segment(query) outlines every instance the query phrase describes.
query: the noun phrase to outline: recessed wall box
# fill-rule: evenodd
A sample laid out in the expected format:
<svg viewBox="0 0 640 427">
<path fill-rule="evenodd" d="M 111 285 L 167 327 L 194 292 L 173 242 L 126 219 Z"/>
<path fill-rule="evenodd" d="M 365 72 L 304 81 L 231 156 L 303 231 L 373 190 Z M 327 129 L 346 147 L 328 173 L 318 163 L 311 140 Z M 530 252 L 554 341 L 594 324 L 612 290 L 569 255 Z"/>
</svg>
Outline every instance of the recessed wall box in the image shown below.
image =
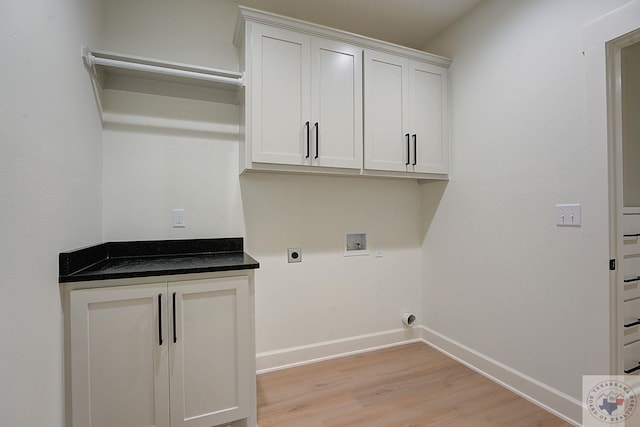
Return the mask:
<svg viewBox="0 0 640 427">
<path fill-rule="evenodd" d="M 345 247 L 344 256 L 365 255 L 369 255 L 369 252 L 367 244 L 367 236 L 366 232 L 357 232 L 355 233 L 349 233 L 345 234 Z"/>
</svg>

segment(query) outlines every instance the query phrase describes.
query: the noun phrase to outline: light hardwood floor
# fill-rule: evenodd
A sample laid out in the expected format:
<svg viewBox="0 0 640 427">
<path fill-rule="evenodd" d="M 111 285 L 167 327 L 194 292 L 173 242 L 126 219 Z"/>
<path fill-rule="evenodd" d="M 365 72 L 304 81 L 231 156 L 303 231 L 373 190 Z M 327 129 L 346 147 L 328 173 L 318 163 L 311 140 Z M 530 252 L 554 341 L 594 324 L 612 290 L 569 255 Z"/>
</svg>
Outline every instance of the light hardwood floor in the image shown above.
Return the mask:
<svg viewBox="0 0 640 427">
<path fill-rule="evenodd" d="M 382 350 L 360 354 L 259 375 L 257 380 L 258 394 L 258 422 L 260 427 L 316 427 L 339 426 L 392 427 L 444 426 L 448 427 L 535 426 L 554 427 L 571 425 L 422 343 L 415 343 Z"/>
</svg>

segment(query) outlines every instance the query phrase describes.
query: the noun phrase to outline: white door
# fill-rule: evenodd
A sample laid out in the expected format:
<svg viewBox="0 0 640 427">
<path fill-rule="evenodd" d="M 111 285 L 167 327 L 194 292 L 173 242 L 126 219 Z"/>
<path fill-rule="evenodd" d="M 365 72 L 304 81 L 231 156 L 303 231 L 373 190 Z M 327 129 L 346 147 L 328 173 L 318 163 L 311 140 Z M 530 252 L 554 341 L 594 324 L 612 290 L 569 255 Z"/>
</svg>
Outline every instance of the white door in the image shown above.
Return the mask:
<svg viewBox="0 0 640 427">
<path fill-rule="evenodd" d="M 73 427 L 110 427 L 169 427 L 168 343 L 167 339 L 166 284 L 130 286 L 70 291 L 71 377 L 73 417 Z"/>
<path fill-rule="evenodd" d="M 312 164 L 319 166 L 361 169 L 362 162 L 362 50 L 356 47 L 320 38 L 312 38 L 312 69 L 312 131 L 311 140 Z"/>
<path fill-rule="evenodd" d="M 408 170 L 410 163 L 410 136 L 408 128 L 409 88 L 409 60 L 401 57 L 376 51 L 366 50 L 364 54 L 364 104 L 365 108 L 364 119 L 365 126 L 364 137 L 364 165 L 365 169 L 403 172 Z"/>
<path fill-rule="evenodd" d="M 251 58 L 251 154 L 253 162 L 299 165 L 310 164 L 310 135 L 311 131 L 310 114 L 310 36 L 299 33 L 252 23 Z"/>
<path fill-rule="evenodd" d="M 250 357 L 255 357 L 250 351 L 249 341 L 248 278 L 244 276 L 168 284 L 171 310 L 170 345 L 172 350 L 170 359 L 171 409 L 172 427 L 210 427 L 248 417 L 250 413 L 250 382 L 252 377 Z"/>
<path fill-rule="evenodd" d="M 410 121 L 409 127 L 411 134 L 411 171 L 425 173 L 448 173 L 448 125 L 447 102 L 447 69 L 416 61 L 411 61 L 409 73 Z"/>
</svg>

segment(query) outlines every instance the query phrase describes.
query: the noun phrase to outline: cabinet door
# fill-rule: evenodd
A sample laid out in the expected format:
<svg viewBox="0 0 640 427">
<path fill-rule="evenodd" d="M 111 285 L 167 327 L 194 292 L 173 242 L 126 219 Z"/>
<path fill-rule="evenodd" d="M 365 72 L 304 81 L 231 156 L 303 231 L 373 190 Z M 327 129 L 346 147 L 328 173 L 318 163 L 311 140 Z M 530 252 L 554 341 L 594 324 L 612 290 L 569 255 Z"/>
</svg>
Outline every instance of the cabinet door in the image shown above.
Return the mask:
<svg viewBox="0 0 640 427">
<path fill-rule="evenodd" d="M 319 166 L 361 169 L 362 163 L 362 49 L 356 47 L 320 38 L 312 38 L 311 72 L 312 76 L 312 164 Z"/>
<path fill-rule="evenodd" d="M 406 135 L 408 131 L 409 85 L 409 60 L 398 56 L 367 50 L 365 54 L 364 93 L 365 111 L 364 115 L 365 131 L 364 139 L 365 161 L 365 169 L 403 172 L 408 170 L 410 149 Z"/>
<path fill-rule="evenodd" d="M 310 36 L 299 33 L 252 23 L 251 44 L 251 85 L 250 89 L 251 103 L 251 154 L 253 162 L 271 163 L 297 165 L 309 164 L 310 126 Z"/>
<path fill-rule="evenodd" d="M 447 69 L 416 61 L 410 61 L 410 102 L 409 106 L 410 116 L 410 131 L 412 136 L 411 147 L 412 167 L 414 172 L 431 173 L 448 173 L 448 145 L 447 82 Z"/>
<path fill-rule="evenodd" d="M 169 427 L 168 343 L 167 338 L 167 316 L 163 306 L 166 302 L 166 284 L 156 285 L 130 286 L 70 291 L 70 343 L 73 426 L 80 427 L 140 427 L 144 426 Z"/>
<path fill-rule="evenodd" d="M 209 427 L 249 417 L 251 369 L 250 358 L 256 356 L 250 352 L 249 339 L 248 278 L 243 276 L 169 284 L 169 294 L 172 314 L 171 343 L 172 352 L 170 359 L 171 409 L 172 427 Z"/>
</svg>

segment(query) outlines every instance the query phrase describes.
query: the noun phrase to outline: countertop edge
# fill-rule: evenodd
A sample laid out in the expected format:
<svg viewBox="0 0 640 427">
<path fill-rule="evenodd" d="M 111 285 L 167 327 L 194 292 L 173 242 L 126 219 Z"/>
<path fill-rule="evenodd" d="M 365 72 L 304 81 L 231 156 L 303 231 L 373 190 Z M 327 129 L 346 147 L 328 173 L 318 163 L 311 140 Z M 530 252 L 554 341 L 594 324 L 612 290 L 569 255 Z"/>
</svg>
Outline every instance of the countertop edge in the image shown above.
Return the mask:
<svg viewBox="0 0 640 427">
<path fill-rule="evenodd" d="M 119 273 L 84 275 L 80 274 L 65 276 L 59 276 L 59 284 L 93 281 L 110 280 L 145 277 L 154 277 L 193 274 L 214 272 L 248 270 L 257 269 L 260 267 L 258 262 L 251 264 L 205 268 L 181 269 L 153 271 L 146 271 L 127 273 Z"/>
<path fill-rule="evenodd" d="M 191 274 L 257 269 L 261 266 L 254 258 L 244 252 L 244 243 L 242 238 L 222 238 L 218 239 L 186 239 L 150 241 L 106 242 L 74 250 L 59 253 L 59 271 L 58 280 L 59 284 L 92 281 Z M 176 267 L 167 262 L 167 268 L 157 269 L 134 269 L 122 272 L 106 272 L 101 275 L 98 265 L 105 264 L 110 260 L 121 259 L 130 260 L 163 258 L 169 260 L 189 256 L 226 256 L 230 254 L 242 254 L 242 258 L 225 263 L 190 267 Z"/>
</svg>

